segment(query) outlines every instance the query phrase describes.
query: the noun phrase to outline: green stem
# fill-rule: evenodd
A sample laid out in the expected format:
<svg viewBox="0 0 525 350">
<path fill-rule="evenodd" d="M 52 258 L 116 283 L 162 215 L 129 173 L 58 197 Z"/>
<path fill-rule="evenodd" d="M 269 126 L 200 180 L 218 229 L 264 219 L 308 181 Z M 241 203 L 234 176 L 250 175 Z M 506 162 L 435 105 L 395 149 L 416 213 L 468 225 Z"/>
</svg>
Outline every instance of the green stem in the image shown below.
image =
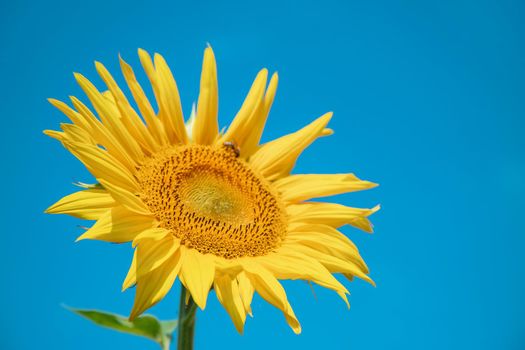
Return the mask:
<svg viewBox="0 0 525 350">
<path fill-rule="evenodd" d="M 188 293 L 185 287 L 181 283 L 181 291 L 179 307 L 178 337 L 178 343 L 177 350 L 193 350 L 194 334 L 197 307 L 190 295 L 187 305 L 186 300 Z"/>
</svg>

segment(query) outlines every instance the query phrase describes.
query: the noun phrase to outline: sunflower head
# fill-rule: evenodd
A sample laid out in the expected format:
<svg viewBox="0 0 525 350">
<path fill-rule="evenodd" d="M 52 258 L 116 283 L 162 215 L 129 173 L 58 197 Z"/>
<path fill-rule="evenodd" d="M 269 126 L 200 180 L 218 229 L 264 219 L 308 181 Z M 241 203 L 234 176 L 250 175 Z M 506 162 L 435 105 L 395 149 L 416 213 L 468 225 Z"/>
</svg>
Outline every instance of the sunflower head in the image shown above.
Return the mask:
<svg viewBox="0 0 525 350">
<path fill-rule="evenodd" d="M 96 179 L 97 185 L 82 185 L 82 189 L 63 198 L 49 208 L 47 213 L 64 213 L 96 222 L 78 238 L 121 243 L 131 242 L 134 249 L 133 261 L 123 284 L 123 289 L 136 285 L 136 296 L 130 319 L 134 318 L 164 298 L 178 276 L 198 306 L 204 309 L 211 287 L 230 315 L 238 331 L 242 332 L 247 313 L 251 315 L 251 303 L 254 292 L 283 312 L 288 323 L 297 334 L 301 329 L 279 279 L 300 279 L 313 282 L 335 291 L 347 303 L 347 290 L 333 275 L 338 272 L 350 280 L 356 276 L 372 283 L 367 267 L 354 244 L 336 228 L 348 224 L 368 232 L 373 230 L 367 217 L 379 209 L 360 209 L 337 204 L 309 200 L 327 196 L 372 188 L 374 183 L 361 180 L 352 174 L 290 174 L 299 155 L 317 138 L 331 134 L 327 126 L 332 113 L 325 114 L 298 131 L 261 145 L 260 138 L 276 92 L 278 79 L 275 73 L 269 81 L 266 68 L 259 72 L 239 111 L 226 131 L 219 133 L 217 69 L 213 52 L 209 46 L 205 51 L 197 106 L 185 124 L 177 85 L 162 55 L 153 56 L 139 49 L 139 58 L 153 89 L 157 110 L 151 104 L 129 65 L 120 59 L 122 72 L 132 97 L 131 101 L 102 64 L 96 62 L 96 68 L 108 90 L 101 92 L 81 74 L 74 75 L 93 106 L 93 111 L 75 97 L 71 98 L 73 108 L 62 102 L 50 99 L 51 103 L 68 117 L 72 123 L 61 124 L 62 131 L 45 130 L 46 134 L 58 140 L 81 161 Z"/>
<path fill-rule="evenodd" d="M 181 241 L 184 246 L 195 249 L 203 254 L 210 254 L 228 259 L 264 255 L 277 247 L 284 236 L 286 229 L 284 208 L 279 199 L 265 179 L 255 174 L 246 163 L 229 145 L 218 145 L 212 146 L 193 145 L 170 148 L 145 162 L 139 169 L 137 175 L 141 189 L 140 198 L 158 219 L 160 226 L 168 230 Z"/>
</svg>

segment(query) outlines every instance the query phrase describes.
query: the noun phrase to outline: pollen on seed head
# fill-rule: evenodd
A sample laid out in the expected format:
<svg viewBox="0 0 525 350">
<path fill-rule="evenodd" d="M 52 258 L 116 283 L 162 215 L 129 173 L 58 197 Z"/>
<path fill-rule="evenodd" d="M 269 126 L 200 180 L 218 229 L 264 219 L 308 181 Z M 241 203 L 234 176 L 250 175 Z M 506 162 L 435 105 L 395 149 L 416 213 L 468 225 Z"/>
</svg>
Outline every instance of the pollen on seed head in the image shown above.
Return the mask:
<svg viewBox="0 0 525 350">
<path fill-rule="evenodd" d="M 264 179 L 255 174 L 243 160 L 237 157 L 230 147 L 226 146 L 215 147 L 198 145 L 191 145 L 167 149 L 154 155 L 140 167 L 137 174 L 141 187 L 141 197 L 149 208 L 158 218 L 161 226 L 169 230 L 187 246 L 194 248 L 203 253 L 209 253 L 229 259 L 246 256 L 260 256 L 268 253 L 280 245 L 281 240 L 285 233 L 285 215 L 279 200 Z"/>
</svg>

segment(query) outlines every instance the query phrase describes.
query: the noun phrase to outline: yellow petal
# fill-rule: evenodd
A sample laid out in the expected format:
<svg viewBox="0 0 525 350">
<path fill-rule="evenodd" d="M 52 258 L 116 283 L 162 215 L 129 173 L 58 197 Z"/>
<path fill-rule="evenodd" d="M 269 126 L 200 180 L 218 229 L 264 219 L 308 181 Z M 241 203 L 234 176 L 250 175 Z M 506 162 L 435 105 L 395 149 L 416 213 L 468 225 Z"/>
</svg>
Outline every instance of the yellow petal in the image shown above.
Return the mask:
<svg viewBox="0 0 525 350">
<path fill-rule="evenodd" d="M 135 250 L 134 253 L 133 257 L 132 262 L 122 286 L 122 291 L 124 291 L 134 285 L 135 285 L 136 281 L 136 277 L 137 259 L 137 250 Z"/>
<path fill-rule="evenodd" d="M 138 186 L 137 182 L 131 173 L 117 160 L 107 152 L 96 146 L 72 142 L 65 142 L 64 144 L 68 149 L 72 153 L 76 156 L 97 179 L 109 182 L 126 190 L 134 192 L 138 191 Z"/>
<path fill-rule="evenodd" d="M 178 88 L 177 87 L 176 82 L 167 64 L 162 56 L 158 54 L 155 54 L 154 59 L 159 86 L 160 100 L 161 109 L 166 112 L 161 114 L 161 119 L 163 122 L 166 130 L 172 137 L 173 143 L 187 143 L 188 139 L 185 128 L 183 115 Z"/>
<path fill-rule="evenodd" d="M 47 209 L 45 213 L 54 214 L 67 214 L 79 218 L 89 220 L 96 220 L 105 213 L 112 207 L 116 205 L 114 200 L 106 191 L 97 189 L 91 189 L 87 190 L 79 191 L 64 197 Z"/>
<path fill-rule="evenodd" d="M 120 101 L 117 101 L 117 105 L 121 113 L 124 117 L 123 122 L 128 125 L 130 132 L 134 134 L 140 144 L 143 148 L 145 154 L 151 154 L 157 151 L 161 148 L 158 142 L 153 138 L 152 134 L 143 123 L 136 111 L 129 105 Z"/>
<path fill-rule="evenodd" d="M 135 162 L 139 162 L 143 159 L 143 154 L 138 144 L 123 124 L 121 120 L 121 116 L 118 108 L 102 95 L 90 81 L 80 74 L 76 73 L 75 78 L 92 103 L 102 121 L 103 124 L 124 150 L 124 153 L 129 163 L 134 165 Z"/>
<path fill-rule="evenodd" d="M 227 275 L 223 275 L 215 278 L 214 288 L 218 299 L 230 316 L 238 332 L 242 334 L 244 325 L 246 318 L 246 313 L 240 295 L 239 287 L 236 278 L 233 279 Z"/>
<path fill-rule="evenodd" d="M 284 249 L 281 247 L 277 252 L 268 254 L 260 258 L 258 262 L 267 269 L 273 273 L 273 275 L 279 279 L 300 279 L 312 281 L 326 288 L 343 293 L 348 293 L 347 289 L 338 281 L 334 277 L 324 266 L 315 260 L 308 257 L 303 254 L 295 252 L 291 249 Z"/>
<path fill-rule="evenodd" d="M 348 308 L 351 307 L 345 294 L 349 294 L 348 290 L 320 263 L 316 260 L 309 257 L 285 246 L 280 248 L 273 256 L 270 254 L 261 259 L 261 264 L 270 269 L 277 278 L 282 279 L 300 279 L 314 282 L 319 285 L 335 291 L 344 301 Z M 296 266 L 302 266 L 298 270 Z"/>
<path fill-rule="evenodd" d="M 358 277 L 374 285 L 374 283 L 369 276 L 367 276 L 360 266 L 351 261 L 341 259 L 317 248 L 324 246 L 320 245 L 316 248 L 305 245 L 295 244 L 284 244 L 283 249 L 288 248 L 296 252 L 301 253 L 318 261 L 328 269 L 331 273 L 347 273 Z"/>
<path fill-rule="evenodd" d="M 44 130 L 44 134 L 57 140 L 61 142 L 63 142 L 65 139 L 65 134 L 66 133 L 53 130 Z"/>
<path fill-rule="evenodd" d="M 119 110 L 122 117 L 122 122 L 135 139 L 147 150 L 151 152 L 157 149 L 156 143 L 140 118 L 131 106 L 127 98 L 118 85 L 105 66 L 98 62 L 95 62 L 97 71 L 107 86 L 114 98 L 116 105 Z"/>
<path fill-rule="evenodd" d="M 289 223 L 287 231 L 287 239 L 290 238 L 290 239 L 294 238 L 298 235 L 312 234 L 317 235 L 329 236 L 329 238 L 334 239 L 340 241 L 348 246 L 355 251 L 359 251 L 358 250 L 357 246 L 347 237 L 335 228 L 328 225 L 320 224 L 294 223 Z"/>
<path fill-rule="evenodd" d="M 90 133 L 92 129 L 88 121 L 87 122 L 82 115 L 71 108 L 63 102 L 55 99 L 47 99 L 52 105 L 58 109 L 70 119 L 74 124 L 79 126 Z"/>
<path fill-rule="evenodd" d="M 132 243 L 132 247 L 134 248 L 143 240 L 153 240 L 158 241 L 163 239 L 168 235 L 172 235 L 172 231 L 165 229 L 161 227 L 156 227 L 158 228 L 154 228 L 146 230 L 142 232 L 138 235 L 135 238 Z"/>
<path fill-rule="evenodd" d="M 263 100 L 259 108 L 251 115 L 249 123 L 250 127 L 248 131 L 246 140 L 241 150 L 241 154 L 248 158 L 258 150 L 259 144 L 268 116 L 270 110 L 276 93 L 278 81 L 278 77 L 277 73 L 274 73 L 271 79 Z"/>
<path fill-rule="evenodd" d="M 275 188 L 280 192 L 284 201 L 291 202 L 299 202 L 314 198 L 322 197 L 351 192 L 369 189 L 377 186 L 377 184 L 367 181 L 361 180 L 352 174 L 309 174 L 305 175 L 292 175 L 279 180 L 274 183 Z"/>
<path fill-rule="evenodd" d="M 373 231 L 373 227 L 367 217 L 379 210 L 381 206 L 376 206 L 370 209 L 355 208 L 333 203 L 313 203 L 308 203 L 293 205 L 288 205 L 286 209 L 291 222 L 301 222 L 313 224 L 323 224 L 331 226 L 335 228 L 348 224 L 370 233 Z"/>
<path fill-rule="evenodd" d="M 248 278 L 244 272 L 242 272 L 237 275 L 237 279 L 239 286 L 240 295 L 245 309 L 245 312 L 251 316 L 252 316 L 251 303 L 253 298 L 254 290 L 253 286 Z"/>
<path fill-rule="evenodd" d="M 147 239 L 141 239 L 136 248 L 137 254 L 137 274 L 138 278 L 152 271 L 160 266 L 178 250 L 180 245 L 178 240 L 174 239 L 170 234 L 159 240 Z"/>
<path fill-rule="evenodd" d="M 261 296 L 265 300 L 282 311 L 289 325 L 296 334 L 301 333 L 301 327 L 289 303 L 284 289 L 274 276 L 263 267 L 247 260 L 243 264 L 248 278 L 249 278 L 255 289 Z"/>
<path fill-rule="evenodd" d="M 161 77 L 156 70 L 150 55 L 144 49 L 139 49 L 138 52 L 141 63 L 153 89 L 156 101 L 159 107 L 158 118 L 160 120 L 167 137 L 170 143 L 175 144 L 181 142 L 182 139 L 179 139 L 175 133 L 176 131 L 173 127 L 172 121 L 170 119 L 169 111 L 167 110 L 167 106 L 163 97 Z M 181 113 L 181 120 L 182 118 L 182 111 Z"/>
<path fill-rule="evenodd" d="M 246 97 L 244 102 L 226 132 L 221 138 L 221 143 L 228 142 L 234 142 L 243 152 L 245 141 L 251 131 L 251 126 L 255 121 L 256 118 L 252 118 L 252 116 L 255 112 L 258 105 L 261 105 L 263 100 L 268 73 L 267 69 L 262 69 L 257 75 Z"/>
<path fill-rule="evenodd" d="M 113 207 L 101 217 L 98 220 L 95 224 L 77 239 L 77 241 L 85 239 L 89 239 L 107 241 L 116 243 L 120 243 L 132 241 L 138 234 L 147 229 L 155 227 L 158 223 L 152 218 L 138 215 L 125 209 L 122 207 Z"/>
<path fill-rule="evenodd" d="M 215 273 L 215 264 L 212 255 L 208 254 L 202 254 L 194 249 L 188 249 L 181 245 L 181 250 L 185 250 L 181 271 L 181 281 L 189 291 L 194 301 L 201 309 L 205 309 L 207 297 L 213 282 Z"/>
<path fill-rule="evenodd" d="M 104 180 L 99 178 L 98 180 L 116 201 L 127 209 L 141 215 L 149 216 L 153 215 L 149 209 L 140 198 L 129 191 L 121 187 L 115 185 L 109 181 Z"/>
<path fill-rule="evenodd" d="M 146 95 L 138 82 L 132 69 L 121 57 L 120 60 L 121 69 L 129 88 L 140 111 L 148 127 L 148 129 L 154 137 L 154 138 L 160 145 L 168 144 L 168 139 L 161 122 L 155 113 Z"/>
<path fill-rule="evenodd" d="M 96 144 L 94 140 L 90 134 L 79 126 L 74 124 L 61 123 L 60 125 L 62 130 L 64 131 L 64 136 L 68 141 L 77 142 L 95 145 Z"/>
<path fill-rule="evenodd" d="M 105 149 L 123 165 L 131 171 L 135 168 L 136 165 L 134 160 L 129 155 L 120 143 L 110 131 L 91 111 L 87 106 L 74 96 L 70 96 L 73 105 L 78 111 L 89 125 L 89 129 L 88 131 L 97 144 L 103 145 Z"/>
<path fill-rule="evenodd" d="M 274 180 L 288 175 L 294 166 L 297 159 L 304 149 L 310 145 L 313 141 L 321 135 L 325 127 L 331 118 L 332 113 L 327 113 L 317 119 L 309 125 L 294 133 L 287 135 L 263 145 L 250 159 L 250 164 L 269 180 Z"/>
<path fill-rule="evenodd" d="M 369 272 L 368 267 L 361 256 L 357 247 L 351 240 L 336 229 L 326 225 L 307 225 L 300 227 L 290 228 L 285 241 L 285 245 L 291 242 L 298 242 L 301 244 L 350 262 L 356 265 L 365 273 Z"/>
<path fill-rule="evenodd" d="M 95 67 L 98 73 L 104 82 L 115 99 L 129 104 L 129 102 L 125 95 L 120 88 L 110 73 L 105 66 L 101 63 L 96 61 L 95 63 Z"/>
<path fill-rule="evenodd" d="M 192 141 L 198 144 L 212 144 L 218 135 L 218 93 L 217 70 L 214 54 L 211 47 L 205 48 L 203 63 L 200 86 L 200 94 L 198 99 L 196 119 L 192 129 Z"/>
<path fill-rule="evenodd" d="M 135 301 L 129 319 L 133 320 L 147 309 L 159 302 L 168 292 L 171 288 L 179 272 L 181 265 L 181 253 L 180 250 L 158 268 L 143 276 L 138 278 L 136 284 L 136 290 Z"/>
</svg>

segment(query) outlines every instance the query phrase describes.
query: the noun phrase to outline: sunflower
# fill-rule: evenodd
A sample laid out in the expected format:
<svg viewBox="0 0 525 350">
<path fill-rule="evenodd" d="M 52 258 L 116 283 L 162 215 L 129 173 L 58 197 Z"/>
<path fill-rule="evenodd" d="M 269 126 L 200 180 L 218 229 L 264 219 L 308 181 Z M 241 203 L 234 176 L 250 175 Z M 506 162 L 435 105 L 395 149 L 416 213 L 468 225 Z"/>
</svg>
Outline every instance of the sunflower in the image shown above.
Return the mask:
<svg viewBox="0 0 525 350">
<path fill-rule="evenodd" d="M 184 121 L 178 89 L 170 69 L 161 55 L 155 54 L 153 58 L 144 50 L 139 50 L 139 59 L 152 87 L 158 111 L 148 99 L 129 64 L 120 59 L 122 73 L 133 98 L 129 100 L 105 67 L 96 61 L 96 69 L 108 89 L 102 93 L 80 73 L 74 76 L 93 106 L 94 112 L 76 97 L 71 97 L 73 108 L 53 98 L 48 101 L 70 119 L 71 123 L 60 124 L 62 131 L 45 130 L 46 134 L 58 140 L 83 163 L 96 180 L 95 185 L 79 184 L 82 189 L 63 198 L 46 210 L 49 214 L 66 214 L 96 222 L 77 239 L 99 240 L 117 243 L 132 242 L 134 254 L 130 269 L 123 283 L 123 290 L 136 285 L 136 296 L 130 316 L 132 320 L 165 297 L 178 277 L 197 305 L 204 310 L 211 288 L 229 314 L 238 331 L 242 333 L 247 313 L 251 315 L 251 302 L 255 291 L 268 302 L 282 311 L 294 333 L 300 333 L 301 327 L 279 280 L 296 279 L 305 280 L 335 291 L 348 304 L 348 290 L 332 274 L 340 273 L 350 280 L 357 277 L 373 284 L 367 267 L 354 243 L 336 229 L 347 224 L 368 232 L 373 231 L 368 217 L 379 208 L 363 209 L 310 200 L 317 198 L 373 188 L 377 184 L 361 180 L 352 174 L 290 174 L 302 151 L 318 138 L 333 133 L 326 127 L 333 113 L 325 114 L 298 131 L 261 145 L 261 135 L 277 89 L 278 76 L 274 73 L 269 80 L 266 68 L 258 73 L 238 113 L 225 131 L 219 131 L 217 70 L 213 50 L 209 47 L 205 49 L 197 105 L 188 121 Z"/>
</svg>

